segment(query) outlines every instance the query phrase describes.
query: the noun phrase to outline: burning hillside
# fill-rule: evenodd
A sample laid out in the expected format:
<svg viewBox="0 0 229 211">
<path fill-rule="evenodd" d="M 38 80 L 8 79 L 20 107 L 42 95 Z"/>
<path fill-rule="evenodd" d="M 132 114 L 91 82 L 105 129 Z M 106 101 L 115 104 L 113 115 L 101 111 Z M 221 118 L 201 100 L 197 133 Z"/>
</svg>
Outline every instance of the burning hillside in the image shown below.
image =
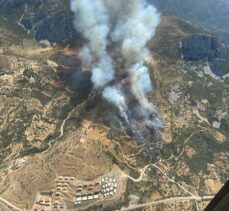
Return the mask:
<svg viewBox="0 0 229 211">
<path fill-rule="evenodd" d="M 148 149 L 153 147 L 152 139 L 158 139 L 163 125 L 158 112 L 153 103 L 148 100 L 147 95 L 153 91 L 153 87 L 147 64 L 151 58 L 151 54 L 146 45 L 149 40 L 154 36 L 155 30 L 160 21 L 160 16 L 156 10 L 152 5 L 148 5 L 145 0 L 125 1 L 120 1 L 100 0 L 92 2 L 88 0 L 84 1 L 79 1 L 71 0 L 71 10 L 73 11 L 75 19 L 74 23 L 77 31 L 81 32 L 85 39 L 85 42 L 79 52 L 79 57 L 81 61 L 81 69 L 73 71 L 68 70 L 66 74 L 60 75 L 65 78 L 68 87 L 73 91 L 81 93 L 88 93 L 92 87 L 101 93 L 102 98 L 110 104 L 117 108 L 120 119 L 119 127 L 125 127 L 131 136 L 140 141 L 146 144 Z M 148 147 L 150 142 L 152 147 Z"/>
</svg>

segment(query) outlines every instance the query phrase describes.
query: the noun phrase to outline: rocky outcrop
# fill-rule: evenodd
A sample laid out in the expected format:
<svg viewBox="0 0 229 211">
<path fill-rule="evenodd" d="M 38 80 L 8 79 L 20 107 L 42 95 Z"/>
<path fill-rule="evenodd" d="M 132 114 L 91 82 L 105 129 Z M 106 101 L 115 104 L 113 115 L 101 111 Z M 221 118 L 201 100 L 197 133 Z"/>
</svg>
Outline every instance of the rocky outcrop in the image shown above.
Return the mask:
<svg viewBox="0 0 229 211">
<path fill-rule="evenodd" d="M 219 41 L 215 38 L 208 35 L 193 35 L 186 37 L 182 42 L 183 53 L 185 61 L 186 60 L 199 60 L 207 58 L 210 60 L 211 60 L 222 57 L 223 51 L 222 47 Z"/>
<path fill-rule="evenodd" d="M 182 47 L 184 59 L 187 61 L 197 61 L 206 59 L 209 63 L 213 72 L 218 76 L 222 76 L 227 73 L 229 72 L 229 67 L 224 65 L 226 59 L 226 49 L 222 43 L 217 39 L 216 38 L 209 35 L 197 34 L 199 35 L 192 35 L 187 37 L 182 40 Z"/>
<path fill-rule="evenodd" d="M 1 14 L 13 18 L 27 29 L 28 29 L 30 33 L 34 35 L 37 40 L 47 40 L 51 42 L 59 42 L 70 39 L 78 37 L 78 33 L 74 30 L 73 21 L 73 16 L 69 9 L 69 5 L 68 1 L 50 0 L 0 0 L 0 10 Z"/>
</svg>

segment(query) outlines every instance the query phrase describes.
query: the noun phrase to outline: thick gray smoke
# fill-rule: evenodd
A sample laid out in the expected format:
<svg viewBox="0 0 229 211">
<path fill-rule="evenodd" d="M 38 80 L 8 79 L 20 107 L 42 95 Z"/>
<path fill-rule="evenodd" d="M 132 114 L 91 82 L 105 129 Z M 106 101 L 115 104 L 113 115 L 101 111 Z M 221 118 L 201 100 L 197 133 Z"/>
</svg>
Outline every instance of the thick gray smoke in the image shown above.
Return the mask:
<svg viewBox="0 0 229 211">
<path fill-rule="evenodd" d="M 108 86 L 110 87 L 106 87 L 103 92 L 103 97 L 109 101 L 109 102 L 113 104 L 117 107 L 119 108 L 120 113 L 124 119 L 128 122 L 128 118 L 126 113 L 128 108 L 127 107 L 126 100 L 124 96 L 124 95 L 121 90 L 114 86 Z"/>
<path fill-rule="evenodd" d="M 150 57 L 148 50 L 146 47 L 146 43 L 154 36 L 155 30 L 160 21 L 160 17 L 154 7 L 146 4 L 145 0 L 133 0 L 128 2 L 129 4 L 129 13 L 127 19 L 123 18 L 117 22 L 115 29 L 112 33 L 112 40 L 117 42 L 121 42 L 121 51 L 123 56 L 127 62 L 132 63 L 142 61 L 148 61 Z M 121 12 L 123 8 L 119 8 Z M 123 2 L 127 3 L 126 1 Z"/>
<path fill-rule="evenodd" d="M 130 77 L 131 75 L 131 80 L 132 90 L 139 102 L 142 106 L 147 112 L 147 113 L 151 113 L 156 112 L 154 105 L 148 101 L 147 96 L 147 92 L 148 94 L 151 90 L 152 92 L 152 85 L 151 81 L 147 67 L 141 64 L 142 63 L 137 63 L 129 69 Z"/>
<path fill-rule="evenodd" d="M 154 106 L 147 98 L 147 94 L 153 90 L 148 68 L 145 64 L 150 60 L 151 56 L 149 51 L 146 46 L 147 42 L 154 36 L 156 27 L 157 27 L 160 21 L 160 16 L 154 7 L 143 0 L 71 0 L 71 10 L 74 12 L 75 18 L 74 22 L 76 29 L 82 33 L 88 42 L 86 46 L 81 50 L 81 54 L 85 61 L 91 63 L 92 71 L 92 81 L 95 88 L 101 89 L 103 93 L 103 97 L 116 106 L 117 106 L 121 114 L 126 120 L 128 123 L 128 98 L 118 82 L 110 87 L 109 82 L 114 81 L 118 71 L 115 72 L 115 63 L 109 53 L 108 48 L 113 45 L 118 46 L 119 52 L 124 60 L 124 66 L 122 71 L 126 72 L 129 76 L 129 80 L 131 92 L 138 101 L 142 108 L 141 110 L 144 114 L 145 121 L 149 121 L 148 116 L 157 112 Z M 151 121 L 151 124 L 161 124 L 157 121 Z"/>
<path fill-rule="evenodd" d="M 114 72 L 112 62 L 112 60 L 106 50 L 108 41 L 107 38 L 110 31 L 109 17 L 108 12 L 103 0 L 97 0 L 93 1 L 89 0 L 71 0 L 71 8 L 75 15 L 75 19 L 74 24 L 78 31 L 80 31 L 89 42 L 89 50 L 87 50 L 88 54 L 90 51 L 96 61 L 93 64 L 92 77 L 92 81 L 96 88 L 102 87 L 107 83 L 114 79 Z M 83 50 L 85 51 L 85 47 Z"/>
</svg>

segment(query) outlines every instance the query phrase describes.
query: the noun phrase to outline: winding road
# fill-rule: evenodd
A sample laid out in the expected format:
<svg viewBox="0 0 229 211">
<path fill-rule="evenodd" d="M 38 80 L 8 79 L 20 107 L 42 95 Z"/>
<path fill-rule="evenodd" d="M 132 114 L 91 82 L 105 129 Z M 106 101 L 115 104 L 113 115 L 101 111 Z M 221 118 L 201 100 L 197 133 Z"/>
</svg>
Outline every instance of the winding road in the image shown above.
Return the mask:
<svg viewBox="0 0 229 211">
<path fill-rule="evenodd" d="M 64 127 L 66 123 L 66 122 L 71 116 L 71 115 L 75 108 L 73 108 L 69 113 L 68 115 L 63 121 L 60 128 L 60 135 L 49 142 L 48 145 L 49 145 L 47 149 L 41 153 L 47 153 L 50 149 L 52 146 L 53 142 L 54 142 L 60 138 L 64 135 Z"/>
<path fill-rule="evenodd" d="M 135 205 L 125 208 L 120 209 L 122 210 L 132 210 L 138 208 L 154 205 L 162 203 L 170 202 L 179 200 L 195 200 L 196 207 L 197 211 L 199 211 L 199 207 L 198 206 L 197 201 L 206 200 L 212 199 L 214 196 L 197 196 L 192 193 L 185 188 L 180 184 L 173 179 L 169 178 L 167 174 L 160 168 L 157 165 L 153 164 L 149 164 L 142 169 L 139 178 L 136 179 L 127 174 L 123 173 L 133 182 L 138 182 L 142 181 L 146 171 L 148 168 L 153 167 L 160 171 L 162 174 L 168 178 L 168 181 L 175 184 L 185 192 L 191 196 L 183 197 L 176 197 L 160 200 L 146 203 L 137 205 Z"/>
</svg>

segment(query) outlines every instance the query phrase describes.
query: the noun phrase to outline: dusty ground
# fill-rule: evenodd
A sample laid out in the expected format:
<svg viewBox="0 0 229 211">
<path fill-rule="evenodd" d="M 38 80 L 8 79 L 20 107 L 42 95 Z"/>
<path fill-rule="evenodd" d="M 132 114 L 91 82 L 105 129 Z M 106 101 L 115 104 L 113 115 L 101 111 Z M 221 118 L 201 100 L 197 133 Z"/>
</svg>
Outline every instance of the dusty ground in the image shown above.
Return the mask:
<svg viewBox="0 0 229 211">
<path fill-rule="evenodd" d="M 54 179 L 59 176 L 73 176 L 81 180 L 90 180 L 109 172 L 112 166 L 111 160 L 106 156 L 103 145 L 97 142 L 102 136 L 107 135 L 104 129 L 93 128 L 88 130 L 88 137 L 84 135 L 86 129 L 91 125 L 85 120 L 82 125 L 82 127 L 76 128 L 71 128 L 71 131 L 67 132 L 64 137 L 64 140 L 56 142 L 48 153 L 41 153 L 30 157 L 22 167 L 10 173 L 1 185 L 2 195 L 5 199 L 9 200 L 14 204 L 20 207 L 30 207 L 38 190 L 51 189 L 53 186 Z M 95 136 L 92 136 L 91 131 L 93 129 Z"/>
<path fill-rule="evenodd" d="M 206 179 L 205 182 L 205 184 L 208 194 L 214 194 L 218 192 L 221 188 L 222 187 L 222 183 L 219 181 L 211 179 Z"/>
</svg>

